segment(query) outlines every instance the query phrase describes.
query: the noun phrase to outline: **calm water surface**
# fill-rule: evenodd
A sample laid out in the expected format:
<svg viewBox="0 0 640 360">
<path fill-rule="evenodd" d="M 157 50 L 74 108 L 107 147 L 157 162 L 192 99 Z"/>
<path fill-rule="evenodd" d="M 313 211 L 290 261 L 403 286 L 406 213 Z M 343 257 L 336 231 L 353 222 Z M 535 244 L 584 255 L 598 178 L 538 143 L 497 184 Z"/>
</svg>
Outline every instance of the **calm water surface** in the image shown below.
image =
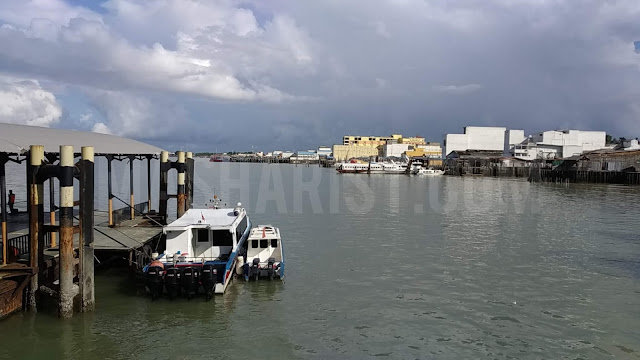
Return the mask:
<svg viewBox="0 0 640 360">
<path fill-rule="evenodd" d="M 287 277 L 285 282 L 233 283 L 226 294 L 207 303 L 203 299 L 171 301 L 164 299 L 152 303 L 119 269 L 102 272 L 97 278 L 96 311 L 64 322 L 49 314 L 19 314 L 0 323 L 0 358 L 139 359 L 279 358 L 382 358 L 405 359 L 522 358 L 571 359 L 640 358 L 640 227 L 638 205 L 640 188 L 612 186 L 570 185 L 532 185 L 523 180 L 482 178 L 337 175 L 334 170 L 289 165 L 223 164 L 196 162 L 196 206 L 203 204 L 215 191 L 231 204 L 242 200 L 254 224 L 270 223 L 280 227 L 286 242 Z M 116 192 L 127 194 L 128 179 L 118 179 Z M 17 169 L 12 186 L 18 190 L 25 170 Z M 106 200 L 97 201 L 98 206 L 106 209 Z"/>
</svg>

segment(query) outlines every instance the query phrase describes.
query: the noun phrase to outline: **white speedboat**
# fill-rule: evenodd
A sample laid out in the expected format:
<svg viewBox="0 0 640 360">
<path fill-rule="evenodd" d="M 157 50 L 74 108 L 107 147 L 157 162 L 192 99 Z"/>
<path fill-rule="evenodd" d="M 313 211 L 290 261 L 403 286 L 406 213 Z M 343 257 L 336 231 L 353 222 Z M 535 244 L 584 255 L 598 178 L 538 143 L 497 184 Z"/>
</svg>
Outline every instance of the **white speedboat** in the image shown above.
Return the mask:
<svg viewBox="0 0 640 360">
<path fill-rule="evenodd" d="M 426 169 L 422 168 L 417 171 L 417 175 L 432 176 L 436 176 L 443 175 L 445 171 L 441 170 L 431 169 Z"/>
<path fill-rule="evenodd" d="M 397 163 L 393 161 L 389 161 L 389 162 L 382 163 L 383 169 L 383 173 L 388 174 L 405 174 L 407 171 L 407 164 L 405 163 Z"/>
<path fill-rule="evenodd" d="M 246 259 L 242 271 L 245 280 L 253 279 L 257 280 L 261 277 L 266 277 L 270 279 L 284 279 L 284 271 L 285 265 L 282 241 L 279 229 L 270 225 L 258 225 L 251 230 L 247 243 Z"/>
<path fill-rule="evenodd" d="M 166 236 L 166 250 L 161 254 L 155 254 L 153 261 L 143 269 L 146 279 L 146 285 L 154 298 L 162 294 L 164 287 L 171 298 L 183 294 L 189 298 L 199 292 L 201 287 L 209 298 L 214 293 L 223 294 L 233 277 L 238 259 L 244 252 L 251 227 L 251 223 L 244 209 L 239 202 L 237 208 L 189 209 L 182 217 L 163 227 L 163 232 Z"/>
</svg>

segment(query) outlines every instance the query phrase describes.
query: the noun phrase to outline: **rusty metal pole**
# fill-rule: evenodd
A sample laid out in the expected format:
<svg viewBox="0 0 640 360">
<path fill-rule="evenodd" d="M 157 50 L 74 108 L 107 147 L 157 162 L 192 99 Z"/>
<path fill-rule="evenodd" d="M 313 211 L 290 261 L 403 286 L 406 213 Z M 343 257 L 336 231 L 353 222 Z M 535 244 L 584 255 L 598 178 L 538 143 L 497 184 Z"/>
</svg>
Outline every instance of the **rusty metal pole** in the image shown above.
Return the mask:
<svg viewBox="0 0 640 360">
<path fill-rule="evenodd" d="M 44 240 L 43 231 L 43 219 L 44 215 L 43 198 L 43 183 L 38 183 L 37 176 L 38 171 L 44 160 L 44 145 L 31 145 L 29 153 L 29 162 L 27 166 L 28 197 L 29 207 L 28 206 L 30 243 L 29 254 L 29 264 L 35 271 L 35 275 L 31 277 L 28 295 L 28 306 L 30 310 L 37 311 L 37 305 L 36 300 L 39 287 L 39 268 L 41 259 L 40 252 L 44 250 L 39 246 Z"/>
<path fill-rule="evenodd" d="M 186 205 L 185 182 L 185 152 L 181 151 L 177 151 L 177 165 L 176 167 L 178 172 L 177 179 L 177 217 L 180 218 L 185 213 Z"/>
<path fill-rule="evenodd" d="M 193 170 L 194 166 L 193 153 L 191 152 L 186 152 L 186 157 L 185 180 L 185 190 L 186 198 L 185 209 L 190 209 L 193 202 L 193 185 L 194 181 L 193 176 Z"/>
<path fill-rule="evenodd" d="M 164 219 L 164 223 L 166 224 L 168 216 L 168 196 L 167 192 L 168 184 L 168 171 L 171 165 L 168 159 L 168 151 L 162 151 L 160 155 L 160 163 L 159 170 L 160 174 L 159 185 L 159 213 Z"/>
<path fill-rule="evenodd" d="M 129 183 L 130 189 L 130 218 L 132 221 L 135 217 L 135 213 L 134 208 L 135 204 L 134 199 L 134 182 L 133 178 L 134 172 L 134 161 L 135 157 L 133 156 L 129 156 L 129 177 L 130 185 Z"/>
<path fill-rule="evenodd" d="M 60 146 L 60 170 L 59 174 L 60 196 L 60 228 L 59 226 L 60 239 L 59 254 L 60 252 L 59 295 L 59 316 L 62 318 L 69 318 L 73 316 L 73 300 L 76 295 L 73 282 L 74 272 L 73 233 L 74 233 L 73 224 L 74 188 L 73 190 L 74 170 L 74 154 L 72 146 Z"/>
<path fill-rule="evenodd" d="M 152 198 L 151 191 L 152 188 L 151 183 L 151 162 L 152 156 L 148 154 L 147 159 L 147 183 L 148 203 L 148 207 L 147 212 L 151 212 L 151 196 Z"/>
<path fill-rule="evenodd" d="M 54 181 L 54 176 L 48 179 L 49 185 L 49 198 L 50 220 L 50 224 L 55 225 L 56 220 L 54 194 L 55 196 Z M 50 247 L 56 247 L 56 232 L 51 230 L 50 235 Z"/>
<path fill-rule="evenodd" d="M 81 152 L 82 156 L 80 174 L 80 229 L 81 233 L 79 247 L 79 251 L 81 255 L 79 281 L 81 301 L 81 308 L 82 312 L 93 311 L 95 304 L 94 259 L 94 158 L 94 147 L 82 147 Z"/>
<path fill-rule="evenodd" d="M 113 206 L 112 183 L 112 167 L 111 162 L 112 164 L 113 156 L 111 155 L 107 155 L 106 157 L 107 161 L 108 173 L 108 224 L 110 227 L 114 226 L 113 215 Z"/>
<path fill-rule="evenodd" d="M 7 243 L 8 239 L 7 222 L 7 208 L 6 187 L 5 166 L 7 159 L 6 154 L 0 154 L 0 203 L 2 208 L 1 211 L 1 222 L 0 235 L 2 238 L 2 265 L 7 265 Z"/>
</svg>

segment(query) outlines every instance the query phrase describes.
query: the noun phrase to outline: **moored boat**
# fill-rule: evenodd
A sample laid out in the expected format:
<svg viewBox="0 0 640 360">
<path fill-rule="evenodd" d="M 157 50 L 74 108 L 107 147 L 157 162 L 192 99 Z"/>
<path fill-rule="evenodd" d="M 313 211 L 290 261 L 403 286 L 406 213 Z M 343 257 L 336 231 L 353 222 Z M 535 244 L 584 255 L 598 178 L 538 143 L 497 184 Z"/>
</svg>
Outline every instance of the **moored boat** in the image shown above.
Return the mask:
<svg viewBox="0 0 640 360">
<path fill-rule="evenodd" d="M 437 176 L 445 174 L 443 170 L 429 169 L 424 169 L 424 168 L 418 170 L 417 175 L 432 176 Z"/>
<path fill-rule="evenodd" d="M 246 259 L 242 271 L 245 280 L 253 279 L 257 280 L 261 277 L 266 277 L 270 279 L 284 279 L 285 262 L 282 241 L 279 228 L 269 225 L 258 225 L 252 229 L 248 238 L 247 243 Z"/>
<path fill-rule="evenodd" d="M 214 293 L 223 294 L 231 281 L 239 258 L 243 259 L 246 249 L 246 241 L 250 233 L 251 223 L 244 209 L 239 202 L 237 208 L 203 209 L 190 209 L 181 217 L 163 228 L 163 232 L 166 236 L 166 249 L 163 254 L 155 255 L 152 263 L 144 267 L 147 287 L 154 298 L 162 295 L 164 289 L 171 298 L 184 293 L 188 298 L 202 291 L 210 298 Z"/>
</svg>

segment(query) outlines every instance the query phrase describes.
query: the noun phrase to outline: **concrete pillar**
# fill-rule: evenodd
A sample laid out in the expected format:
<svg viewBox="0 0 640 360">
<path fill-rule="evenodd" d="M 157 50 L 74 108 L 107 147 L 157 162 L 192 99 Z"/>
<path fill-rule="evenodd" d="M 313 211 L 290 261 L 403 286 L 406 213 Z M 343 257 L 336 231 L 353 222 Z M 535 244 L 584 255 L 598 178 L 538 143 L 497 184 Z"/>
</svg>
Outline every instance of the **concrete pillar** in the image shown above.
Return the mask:
<svg viewBox="0 0 640 360">
<path fill-rule="evenodd" d="M 177 217 L 180 218 L 185 213 L 186 209 L 185 179 L 185 152 L 181 151 L 178 151 L 177 154 L 178 159 L 176 168 L 178 172 L 177 179 Z"/>
<path fill-rule="evenodd" d="M 0 154 L 0 197 L 1 214 L 0 223 L 1 221 L 0 230 L 0 235 L 2 238 L 2 263 L 4 266 L 7 262 L 7 243 L 8 239 L 7 222 L 7 204 L 6 187 L 5 166 L 7 159 L 6 154 Z"/>
<path fill-rule="evenodd" d="M 165 225 L 168 215 L 167 206 L 168 208 L 168 196 L 167 192 L 168 184 L 168 171 L 171 165 L 168 158 L 168 151 L 162 151 L 160 155 L 160 162 L 159 171 L 160 175 L 159 184 L 159 213 L 164 219 Z"/>
<path fill-rule="evenodd" d="M 37 175 L 38 171 L 44 160 L 44 145 L 31 145 L 29 153 L 29 162 L 27 166 L 27 172 L 29 224 L 30 243 L 29 256 L 29 260 L 30 266 L 36 270 L 36 274 L 31 278 L 27 302 L 29 309 L 33 311 L 37 311 L 36 298 L 39 287 L 39 267 L 42 260 L 43 244 L 44 240 L 43 225 L 44 210 L 43 203 L 43 184 L 38 182 Z"/>
<path fill-rule="evenodd" d="M 60 146 L 60 165 L 59 174 L 60 196 L 59 200 L 60 208 L 60 228 L 59 226 L 60 239 L 59 254 L 60 252 L 59 297 L 59 316 L 62 318 L 69 318 L 73 316 L 73 300 L 76 295 L 73 282 L 74 272 L 73 235 L 74 231 L 73 227 L 74 187 L 73 189 L 74 153 L 73 146 Z"/>
<path fill-rule="evenodd" d="M 133 181 L 134 175 L 134 166 L 133 168 L 135 157 L 130 155 L 129 160 L 129 175 L 130 185 L 129 183 L 130 189 L 130 218 L 132 221 L 135 217 L 135 212 L 134 208 L 135 204 L 134 199 L 134 179 Z"/>
<path fill-rule="evenodd" d="M 82 155 L 80 177 L 80 244 L 79 248 L 80 254 L 80 269 L 79 280 L 82 312 L 93 311 L 95 304 L 94 259 L 94 162 L 94 147 L 82 147 Z"/>
</svg>

